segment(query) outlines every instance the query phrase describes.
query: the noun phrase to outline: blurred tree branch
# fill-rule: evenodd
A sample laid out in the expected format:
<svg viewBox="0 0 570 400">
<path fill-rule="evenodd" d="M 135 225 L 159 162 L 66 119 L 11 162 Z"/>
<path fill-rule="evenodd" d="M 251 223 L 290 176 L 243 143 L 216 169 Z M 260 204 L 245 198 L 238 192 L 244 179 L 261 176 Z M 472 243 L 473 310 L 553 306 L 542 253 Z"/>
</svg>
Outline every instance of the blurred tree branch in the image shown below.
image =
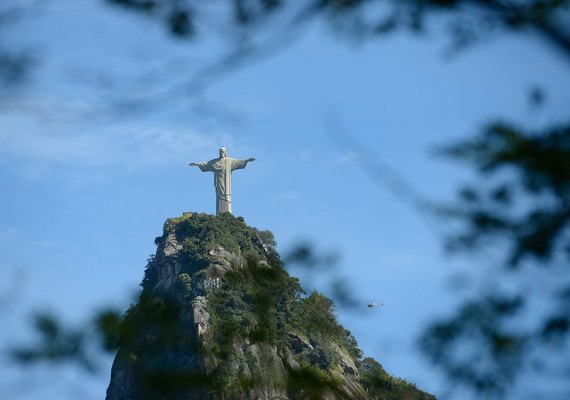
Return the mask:
<svg viewBox="0 0 570 400">
<path fill-rule="evenodd" d="M 490 185 L 466 186 L 460 190 L 460 202 L 454 207 L 441 209 L 442 215 L 456 218 L 464 222 L 463 232 L 453 237 L 448 243 L 451 248 L 470 250 L 483 242 L 505 238 L 509 246 L 508 265 L 518 267 L 524 259 L 530 256 L 544 264 L 557 255 L 565 256 L 570 262 L 570 239 L 568 235 L 570 224 L 570 125 L 562 125 L 530 133 L 505 122 L 496 122 L 488 125 L 479 136 L 442 149 L 444 154 L 456 160 L 469 163 L 484 177 L 499 177 L 497 182 Z"/>
<path fill-rule="evenodd" d="M 533 31 L 570 59 L 569 0 L 508 1 L 504 0 L 358 0 L 354 1 L 336 0 L 307 0 L 304 4 L 312 18 L 326 20 L 338 34 L 357 39 L 365 39 L 385 35 L 401 29 L 406 29 L 416 33 L 425 33 L 430 19 L 443 17 L 447 22 L 452 40 L 456 47 L 461 47 L 492 32 L 503 30 L 514 32 Z M 110 3 L 161 20 L 173 35 L 180 38 L 194 38 L 203 34 L 211 27 L 203 22 L 211 6 L 195 0 L 104 0 Z M 285 15 L 299 3 L 285 0 L 229 0 L 215 4 L 220 20 L 230 28 L 226 31 L 231 35 L 238 33 L 239 40 L 248 40 L 257 34 L 259 30 L 277 17 Z"/>
<path fill-rule="evenodd" d="M 26 5 L 4 4 L 0 6 L 0 81 L 5 88 L 13 88 L 26 81 L 29 77 L 31 72 L 37 63 L 37 58 L 31 49 L 26 46 L 16 46 L 9 41 L 2 39 L 5 35 L 5 31 L 9 30 L 11 26 L 19 21 L 26 16 L 29 10 Z"/>
<path fill-rule="evenodd" d="M 565 124 L 531 132 L 504 122 L 491 123 L 477 136 L 443 148 L 441 153 L 457 161 L 464 162 L 479 173 L 481 180 L 460 188 L 456 202 L 452 205 L 439 207 L 439 215 L 458 226 L 448 241 L 448 249 L 473 254 L 484 247 L 499 250 L 506 257 L 500 264 L 506 269 L 509 289 L 500 284 L 482 290 L 479 295 L 468 300 L 453 315 L 431 324 L 422 335 L 421 346 L 428 358 L 445 372 L 451 383 L 462 384 L 490 397 L 505 398 L 521 376 L 530 373 L 551 377 L 567 375 L 570 334 L 570 278 L 568 271 L 570 254 L 570 126 Z M 549 280 L 526 283 L 524 277 L 532 274 L 537 267 L 541 267 Z M 490 279 L 500 283 L 500 270 Z M 564 397 L 570 393 L 570 387 L 563 385 Z M 546 302 L 550 306 L 536 309 L 539 302 Z M 472 357 L 466 356 L 471 350 L 476 351 Z"/>
</svg>

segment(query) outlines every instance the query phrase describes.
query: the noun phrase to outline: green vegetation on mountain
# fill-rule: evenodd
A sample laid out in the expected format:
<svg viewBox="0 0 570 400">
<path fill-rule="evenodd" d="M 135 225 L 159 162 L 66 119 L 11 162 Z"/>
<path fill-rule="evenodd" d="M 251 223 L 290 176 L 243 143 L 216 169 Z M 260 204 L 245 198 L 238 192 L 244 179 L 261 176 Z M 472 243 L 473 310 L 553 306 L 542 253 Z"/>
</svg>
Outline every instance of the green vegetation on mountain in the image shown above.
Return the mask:
<svg viewBox="0 0 570 400">
<path fill-rule="evenodd" d="M 107 399 L 245 399 L 266 398 L 315 399 L 434 399 L 431 395 L 422 392 L 413 385 L 388 375 L 378 362 L 364 357 L 351 333 L 337 322 L 332 300 L 316 292 L 308 294 L 301 288 L 298 280 L 287 273 L 275 249 L 276 244 L 271 233 L 248 227 L 242 218 L 236 218 L 229 214 L 215 216 L 189 213 L 166 221 L 163 235 L 155 240 L 158 246 L 157 255 L 150 258 L 145 273 L 139 302 L 131 307 L 123 319 L 120 337 L 120 350 L 114 366 Z"/>
</svg>

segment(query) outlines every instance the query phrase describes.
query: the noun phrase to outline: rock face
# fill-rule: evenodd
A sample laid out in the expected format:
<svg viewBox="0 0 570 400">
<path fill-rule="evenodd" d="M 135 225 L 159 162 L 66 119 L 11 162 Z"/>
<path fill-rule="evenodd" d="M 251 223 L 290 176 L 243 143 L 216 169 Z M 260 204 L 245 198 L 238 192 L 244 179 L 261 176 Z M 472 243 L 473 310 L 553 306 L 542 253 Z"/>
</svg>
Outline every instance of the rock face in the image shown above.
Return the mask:
<svg viewBox="0 0 570 400">
<path fill-rule="evenodd" d="M 120 336 L 120 347 L 112 367 L 110 384 L 107 390 L 106 400 L 299 399 L 435 399 L 411 384 L 388 375 L 378 363 L 362 356 L 353 336 L 335 321 L 332 301 L 315 292 L 306 296 L 295 278 L 290 277 L 282 267 L 271 233 L 248 227 L 242 220 L 225 213 L 216 217 L 203 214 L 185 213 L 182 217 L 166 220 L 162 237 L 156 238 L 157 252 L 147 265 L 139 301 L 130 307 L 123 319 Z"/>
</svg>

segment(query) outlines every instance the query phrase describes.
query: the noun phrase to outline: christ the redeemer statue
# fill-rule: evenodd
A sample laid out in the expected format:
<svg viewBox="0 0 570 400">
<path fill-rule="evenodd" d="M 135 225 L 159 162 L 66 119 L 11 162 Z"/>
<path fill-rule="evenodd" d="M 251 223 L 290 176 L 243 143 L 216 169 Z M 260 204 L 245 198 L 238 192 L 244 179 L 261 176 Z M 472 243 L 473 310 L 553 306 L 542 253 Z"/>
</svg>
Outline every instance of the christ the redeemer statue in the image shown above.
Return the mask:
<svg viewBox="0 0 570 400">
<path fill-rule="evenodd" d="M 214 184 L 216 192 L 216 215 L 226 212 L 231 212 L 231 179 L 232 171 L 245 168 L 248 162 L 253 162 L 256 158 L 252 158 L 240 160 L 227 157 L 227 152 L 225 147 L 221 147 L 219 152 L 220 156 L 207 162 L 193 162 L 188 165 L 193 166 L 198 166 L 202 172 L 214 172 Z"/>
</svg>

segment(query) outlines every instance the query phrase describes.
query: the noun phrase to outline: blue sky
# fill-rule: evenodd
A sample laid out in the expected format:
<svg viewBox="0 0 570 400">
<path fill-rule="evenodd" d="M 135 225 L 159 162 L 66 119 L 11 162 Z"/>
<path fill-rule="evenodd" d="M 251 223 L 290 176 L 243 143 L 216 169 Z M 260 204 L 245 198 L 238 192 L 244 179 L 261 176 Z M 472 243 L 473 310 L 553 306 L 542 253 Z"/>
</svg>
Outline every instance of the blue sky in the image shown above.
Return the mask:
<svg viewBox="0 0 570 400">
<path fill-rule="evenodd" d="M 164 219 L 189 211 L 214 213 L 215 203 L 211 176 L 187 167 L 189 161 L 204 161 L 215 157 L 221 144 L 236 158 L 256 157 L 256 161 L 233 175 L 234 214 L 243 216 L 248 224 L 273 231 L 283 252 L 301 240 L 310 240 L 322 251 L 337 251 L 341 257 L 338 271 L 363 302 L 384 300 L 385 307 L 369 311 L 339 310 L 339 319 L 354 333 L 365 353 L 381 362 L 389 372 L 412 381 L 432 393 L 442 394 L 441 380 L 417 352 L 414 341 L 427 321 L 451 311 L 458 300 L 476 288 L 476 282 L 459 292 L 450 290 L 449 278 L 483 262 L 483 258 L 451 258 L 442 251 L 443 225 L 424 217 L 369 176 L 362 155 L 334 144 L 328 132 L 331 114 L 343 122 L 349 132 L 422 193 L 433 199 L 450 199 L 456 183 L 469 176 L 467 171 L 433 156 L 434 146 L 475 133 L 488 119 L 500 117 L 536 127 L 564 120 L 570 100 L 570 80 L 566 60 L 533 37 L 520 38 L 505 36 L 476 45 L 451 58 L 445 55 L 446 38 L 436 34 L 420 39 L 399 35 L 357 46 L 340 41 L 318 26 L 275 55 L 221 75 L 204 93 L 188 98 L 185 85 L 196 69 L 216 59 L 220 47 L 171 40 L 158 23 L 92 1 L 52 2 L 13 27 L 13 40 L 38 48 L 39 65 L 31 83 L 21 91 L 1 97 L 0 130 L 0 251 L 3 255 L 1 293 L 9 294 L 17 287 L 16 300 L 5 305 L 8 330 L 2 333 L 2 343 L 11 343 L 26 335 L 26 315 L 33 309 L 54 309 L 72 323 L 81 323 L 93 308 L 109 304 L 126 307 L 141 280 L 147 257 L 155 251 L 154 238 L 160 235 Z M 79 380 L 83 398 L 100 398 L 108 382 L 109 360 L 102 360 L 102 373 L 93 379 L 70 370 L 33 369 L 39 385 L 63 381 L 25 395 L 29 399 L 57 399 L 75 393 L 68 381 Z M 122 97 L 167 87 L 168 91 L 137 112 L 121 113 Z M 529 107 L 526 94 L 534 85 L 546 89 L 548 106 L 540 112 Z M 326 277 L 313 284 L 326 291 Z M 21 371 L 9 372 L 16 378 Z"/>
</svg>

